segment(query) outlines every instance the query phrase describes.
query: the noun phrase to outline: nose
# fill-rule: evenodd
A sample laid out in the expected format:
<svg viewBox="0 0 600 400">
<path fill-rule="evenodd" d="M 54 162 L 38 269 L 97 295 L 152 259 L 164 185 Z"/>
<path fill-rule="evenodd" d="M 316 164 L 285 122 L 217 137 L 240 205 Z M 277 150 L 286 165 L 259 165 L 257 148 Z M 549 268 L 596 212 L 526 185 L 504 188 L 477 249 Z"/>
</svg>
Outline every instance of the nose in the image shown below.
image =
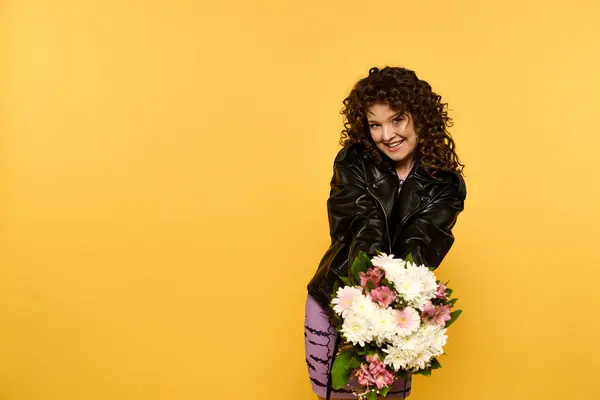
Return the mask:
<svg viewBox="0 0 600 400">
<path fill-rule="evenodd" d="M 394 128 L 393 126 L 386 124 L 382 126 L 382 138 L 384 141 L 388 141 L 392 139 L 394 136 L 395 135 Z"/>
</svg>

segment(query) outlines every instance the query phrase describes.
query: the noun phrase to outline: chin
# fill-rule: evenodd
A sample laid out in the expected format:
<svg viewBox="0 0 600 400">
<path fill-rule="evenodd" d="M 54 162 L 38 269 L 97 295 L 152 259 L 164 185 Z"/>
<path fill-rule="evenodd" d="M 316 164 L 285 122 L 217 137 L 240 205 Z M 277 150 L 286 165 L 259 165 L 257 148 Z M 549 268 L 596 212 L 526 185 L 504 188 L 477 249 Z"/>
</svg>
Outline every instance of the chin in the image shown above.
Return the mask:
<svg viewBox="0 0 600 400">
<path fill-rule="evenodd" d="M 387 153 L 388 157 L 394 161 L 396 162 L 400 162 L 406 159 L 407 155 L 405 154 L 393 154 Z"/>
</svg>

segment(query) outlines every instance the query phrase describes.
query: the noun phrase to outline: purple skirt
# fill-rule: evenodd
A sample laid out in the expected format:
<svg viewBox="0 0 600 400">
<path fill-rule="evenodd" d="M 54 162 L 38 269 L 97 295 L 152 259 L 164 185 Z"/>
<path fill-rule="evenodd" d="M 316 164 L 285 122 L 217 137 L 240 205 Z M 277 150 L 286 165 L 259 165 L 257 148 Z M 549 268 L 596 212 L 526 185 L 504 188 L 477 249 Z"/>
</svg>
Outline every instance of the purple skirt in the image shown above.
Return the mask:
<svg viewBox="0 0 600 400">
<path fill-rule="evenodd" d="M 338 334 L 334 327 L 331 323 L 327 312 L 312 296 L 308 294 L 306 303 L 304 332 L 305 342 L 305 353 L 309 376 L 314 393 L 320 397 L 326 398 L 328 379 L 333 360 L 335 344 Z M 410 395 L 411 385 L 411 379 L 405 380 L 399 378 L 392 385 L 391 389 L 386 398 L 405 398 Z M 356 397 L 352 392 L 353 388 L 359 389 L 360 386 L 352 374 L 346 388 L 337 390 L 332 389 L 330 398 L 335 399 L 351 399 Z"/>
</svg>

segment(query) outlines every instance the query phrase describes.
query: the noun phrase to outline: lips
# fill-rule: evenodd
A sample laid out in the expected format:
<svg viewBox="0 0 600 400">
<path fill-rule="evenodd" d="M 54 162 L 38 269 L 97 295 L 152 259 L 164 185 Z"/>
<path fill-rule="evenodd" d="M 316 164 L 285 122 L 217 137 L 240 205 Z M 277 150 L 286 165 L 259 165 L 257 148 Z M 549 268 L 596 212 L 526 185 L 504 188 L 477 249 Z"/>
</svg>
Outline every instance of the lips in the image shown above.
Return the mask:
<svg viewBox="0 0 600 400">
<path fill-rule="evenodd" d="M 401 148 L 402 148 L 404 143 L 405 143 L 406 139 L 400 139 L 402 140 L 398 140 L 388 143 L 384 144 L 388 150 L 388 151 L 392 152 L 397 151 Z"/>
</svg>

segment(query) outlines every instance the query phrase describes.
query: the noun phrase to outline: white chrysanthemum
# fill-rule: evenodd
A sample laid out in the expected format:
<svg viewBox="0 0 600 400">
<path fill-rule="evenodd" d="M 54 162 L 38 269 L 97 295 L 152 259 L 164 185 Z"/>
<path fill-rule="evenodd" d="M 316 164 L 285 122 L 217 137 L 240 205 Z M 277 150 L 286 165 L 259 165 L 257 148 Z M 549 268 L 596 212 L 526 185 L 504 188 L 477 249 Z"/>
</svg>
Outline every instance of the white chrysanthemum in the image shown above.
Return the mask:
<svg viewBox="0 0 600 400">
<path fill-rule="evenodd" d="M 403 349 L 405 351 L 419 351 L 422 345 L 419 335 L 413 334 L 406 336 L 401 336 L 399 335 L 394 338 L 392 344 L 396 347 Z"/>
<path fill-rule="evenodd" d="M 366 342 L 370 342 L 373 338 L 369 320 L 358 315 L 352 312 L 349 312 L 344 319 L 342 325 L 341 332 L 346 339 L 356 345 L 364 346 Z"/>
<path fill-rule="evenodd" d="M 378 345 L 382 345 L 386 340 L 391 342 L 396 334 L 396 325 L 395 310 L 390 307 L 386 308 L 380 308 L 373 313 L 371 320 L 371 327 L 373 335 Z"/>
<path fill-rule="evenodd" d="M 407 302 L 409 306 L 422 310 L 425 302 L 435 297 L 437 287 L 436 278 L 432 271 L 428 268 L 422 265 L 419 266 L 413 263 L 400 260 L 394 260 L 395 262 L 386 262 L 382 267 L 385 272 L 386 278 L 393 283 L 398 295 Z"/>
<path fill-rule="evenodd" d="M 387 353 L 384 360 L 384 364 L 392 367 L 396 371 L 401 370 L 406 370 L 410 369 L 409 365 L 410 359 L 410 353 L 406 351 L 402 348 L 394 346 L 389 346 L 385 348 L 384 347 L 383 352 Z"/>
<path fill-rule="evenodd" d="M 362 291 L 360 288 L 349 286 L 344 286 L 346 287 L 339 288 L 337 292 L 337 297 L 332 300 L 333 308 L 335 312 L 343 317 L 346 315 L 350 308 L 355 297 L 362 296 Z"/>
<path fill-rule="evenodd" d="M 418 370 L 428 368 L 433 358 L 443 354 L 443 346 L 446 342 L 447 337 L 445 334 L 446 330 L 438 325 L 428 324 L 424 324 L 415 332 L 412 335 L 404 337 L 396 337 L 393 344 L 382 350 L 387 353 L 384 362 L 385 364 L 391 366 L 397 371 L 400 369 L 409 370 Z"/>
<path fill-rule="evenodd" d="M 361 293 L 361 294 L 355 296 L 352 302 L 350 309 L 352 313 L 365 319 L 368 320 L 372 317 L 379 307 L 374 303 L 370 297 L 366 296 Z"/>
<path fill-rule="evenodd" d="M 395 276 L 399 276 L 404 273 L 406 262 L 405 260 L 386 257 L 386 258 L 381 260 L 380 266 L 384 271 L 388 280 Z"/>
<path fill-rule="evenodd" d="M 385 253 L 381 253 L 380 255 L 374 256 L 371 260 L 372 265 L 378 267 L 383 267 L 383 265 L 389 262 L 393 262 L 395 260 L 393 254 L 388 255 Z"/>
<path fill-rule="evenodd" d="M 446 343 L 448 338 L 446 334 L 447 329 L 437 324 L 426 324 L 423 328 L 422 333 L 423 337 L 427 339 L 429 346 L 432 350 L 437 355 L 443 354 L 443 347 Z"/>
<path fill-rule="evenodd" d="M 412 368 L 416 369 L 417 370 L 425 369 L 430 366 L 430 362 L 433 357 L 432 356 L 431 352 L 427 351 L 423 351 L 423 352 L 417 354 L 412 361 Z"/>
</svg>

